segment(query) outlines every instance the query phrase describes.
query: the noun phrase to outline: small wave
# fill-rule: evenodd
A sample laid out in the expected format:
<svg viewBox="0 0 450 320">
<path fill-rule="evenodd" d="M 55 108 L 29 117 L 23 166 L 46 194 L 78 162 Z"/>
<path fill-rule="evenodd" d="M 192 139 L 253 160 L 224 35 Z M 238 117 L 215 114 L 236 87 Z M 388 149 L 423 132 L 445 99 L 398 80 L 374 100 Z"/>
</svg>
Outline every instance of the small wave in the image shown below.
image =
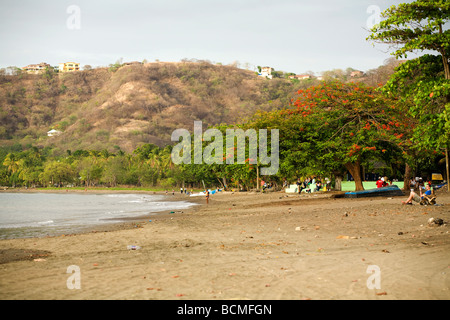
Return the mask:
<svg viewBox="0 0 450 320">
<path fill-rule="evenodd" d="M 52 220 L 47 220 L 49 221 L 45 221 L 37 222 L 37 224 L 42 225 L 47 225 L 52 224 L 55 222 Z"/>
<path fill-rule="evenodd" d="M 122 201 L 119 203 L 139 203 L 150 202 L 144 199 L 140 199 L 138 200 L 134 200 Z"/>
</svg>

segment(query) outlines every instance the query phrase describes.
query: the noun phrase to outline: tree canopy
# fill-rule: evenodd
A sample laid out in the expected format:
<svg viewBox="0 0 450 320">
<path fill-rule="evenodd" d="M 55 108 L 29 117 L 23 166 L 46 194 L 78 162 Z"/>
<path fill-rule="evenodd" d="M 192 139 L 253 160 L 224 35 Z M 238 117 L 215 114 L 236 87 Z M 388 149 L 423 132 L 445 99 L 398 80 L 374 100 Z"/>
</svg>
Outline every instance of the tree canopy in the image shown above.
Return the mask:
<svg viewBox="0 0 450 320">
<path fill-rule="evenodd" d="M 408 52 L 421 51 L 436 51 L 439 55 L 426 54 L 406 62 L 399 66 L 396 72 L 385 86 L 384 91 L 390 94 L 394 94 L 403 100 L 412 102 L 408 114 L 419 121 L 412 139 L 420 150 L 424 150 L 432 148 L 437 152 L 444 150 L 447 164 L 447 180 L 449 175 L 449 164 L 448 155 L 450 131 L 450 123 L 449 119 L 450 109 L 450 31 L 448 27 L 450 16 L 450 2 L 445 0 L 418 0 L 411 3 L 400 4 L 389 8 L 381 14 L 385 19 L 371 29 L 372 34 L 367 38 L 377 42 L 389 44 L 394 47 L 392 54 L 398 58 L 407 57 Z"/>
</svg>

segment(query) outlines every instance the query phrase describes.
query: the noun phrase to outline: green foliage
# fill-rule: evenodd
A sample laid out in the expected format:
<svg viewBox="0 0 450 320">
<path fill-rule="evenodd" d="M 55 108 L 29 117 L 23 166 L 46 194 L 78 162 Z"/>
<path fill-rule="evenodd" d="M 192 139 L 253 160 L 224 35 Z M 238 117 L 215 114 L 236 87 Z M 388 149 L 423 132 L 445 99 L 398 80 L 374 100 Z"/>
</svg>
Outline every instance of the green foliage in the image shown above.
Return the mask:
<svg viewBox="0 0 450 320">
<path fill-rule="evenodd" d="M 344 83 L 335 81 L 329 82 L 303 90 L 299 90 L 297 98 L 288 109 L 260 114 L 256 116 L 252 125 L 261 128 L 278 127 L 280 131 L 281 175 L 289 177 L 311 174 L 330 175 L 349 170 L 357 184 L 357 189 L 362 187 L 360 173 L 361 165 L 375 159 L 382 159 L 387 160 L 386 154 L 398 153 L 409 144 L 406 137 L 412 124 L 404 116 L 403 105 L 396 100 L 385 96 L 375 88 L 367 86 L 361 83 Z"/>
<path fill-rule="evenodd" d="M 408 52 L 429 50 L 439 52 L 439 57 L 427 54 L 400 65 L 396 73 L 385 87 L 385 91 L 394 93 L 400 96 L 405 100 L 410 100 L 414 102 L 409 113 L 420 121 L 415 134 L 415 141 L 423 148 L 448 148 L 450 132 L 449 114 L 450 110 L 450 68 L 449 64 L 450 50 L 450 30 L 444 29 L 450 18 L 450 2 L 442 0 L 418 0 L 413 2 L 391 7 L 382 13 L 385 19 L 371 29 L 372 33 L 368 39 L 383 43 L 393 44 L 397 46 L 396 50 L 391 53 L 397 57 L 407 57 Z"/>
</svg>

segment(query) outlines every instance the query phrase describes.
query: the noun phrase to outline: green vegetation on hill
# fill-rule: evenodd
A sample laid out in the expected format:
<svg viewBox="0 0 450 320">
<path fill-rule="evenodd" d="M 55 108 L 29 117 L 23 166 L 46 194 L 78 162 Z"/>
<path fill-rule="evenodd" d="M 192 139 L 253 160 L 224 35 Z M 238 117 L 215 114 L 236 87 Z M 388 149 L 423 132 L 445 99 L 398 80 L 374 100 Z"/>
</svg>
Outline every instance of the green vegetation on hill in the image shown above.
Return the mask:
<svg viewBox="0 0 450 320">
<path fill-rule="evenodd" d="M 99 68 L 76 72 L 59 74 L 50 69 L 41 75 L 27 74 L 15 68 L 12 76 L 0 72 L 0 146 L 10 146 L 18 143 L 24 146 L 52 147 L 57 154 L 64 154 L 66 150 L 89 149 L 114 151 L 121 150 L 131 152 L 142 144 L 151 143 L 162 147 L 170 143 L 170 133 L 179 128 L 192 129 L 194 120 L 201 120 L 205 126 L 237 123 L 259 111 L 277 110 L 287 107 L 296 91 L 318 84 L 319 80 L 290 80 L 286 77 L 269 80 L 257 76 L 254 72 L 231 66 L 216 65 L 202 61 L 176 63 L 159 62 L 122 66 L 116 63 L 109 68 Z M 397 63 L 390 60 L 385 66 L 367 72 L 365 77 L 357 80 L 373 85 L 380 82 L 386 82 Z M 353 81 L 345 71 L 334 70 L 327 73 L 327 78 Z M 48 137 L 47 133 L 51 129 L 62 131 L 59 136 Z"/>
<path fill-rule="evenodd" d="M 119 68 L 100 68 L 78 72 L 58 74 L 50 70 L 40 75 L 21 73 L 17 75 L 0 75 L 0 137 L 2 146 L 16 143 L 41 147 L 50 146 L 60 153 L 81 148 L 113 151 L 122 150 L 130 152 L 144 143 L 151 143 L 161 146 L 170 143 L 171 131 L 180 128 L 192 129 L 194 120 L 202 120 L 206 127 L 224 123 L 234 123 L 243 118 L 250 116 L 256 111 L 278 109 L 288 105 L 293 92 L 305 85 L 282 79 L 267 80 L 256 76 L 253 72 L 230 66 L 219 66 L 204 62 L 181 62 L 179 63 L 149 63 L 142 65 L 123 66 Z M 52 128 L 63 132 L 59 136 L 47 137 L 47 132 Z"/>
</svg>

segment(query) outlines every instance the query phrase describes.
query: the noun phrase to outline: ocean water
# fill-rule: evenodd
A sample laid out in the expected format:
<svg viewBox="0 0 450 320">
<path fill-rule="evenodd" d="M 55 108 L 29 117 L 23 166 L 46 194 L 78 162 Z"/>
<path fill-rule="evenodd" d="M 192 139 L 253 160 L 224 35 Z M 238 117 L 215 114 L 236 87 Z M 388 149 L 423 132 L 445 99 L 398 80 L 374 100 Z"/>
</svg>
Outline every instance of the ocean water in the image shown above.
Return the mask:
<svg viewBox="0 0 450 320">
<path fill-rule="evenodd" d="M 50 235 L 51 236 L 63 234 L 75 233 L 87 228 L 110 223 L 116 223 L 140 216 L 158 214 L 158 212 L 180 210 L 189 208 L 195 204 L 185 201 L 169 201 L 168 197 L 161 195 L 131 194 L 79 194 L 69 193 L 65 194 L 59 193 L 0 193 L 0 239 L 35 237 Z"/>
</svg>

